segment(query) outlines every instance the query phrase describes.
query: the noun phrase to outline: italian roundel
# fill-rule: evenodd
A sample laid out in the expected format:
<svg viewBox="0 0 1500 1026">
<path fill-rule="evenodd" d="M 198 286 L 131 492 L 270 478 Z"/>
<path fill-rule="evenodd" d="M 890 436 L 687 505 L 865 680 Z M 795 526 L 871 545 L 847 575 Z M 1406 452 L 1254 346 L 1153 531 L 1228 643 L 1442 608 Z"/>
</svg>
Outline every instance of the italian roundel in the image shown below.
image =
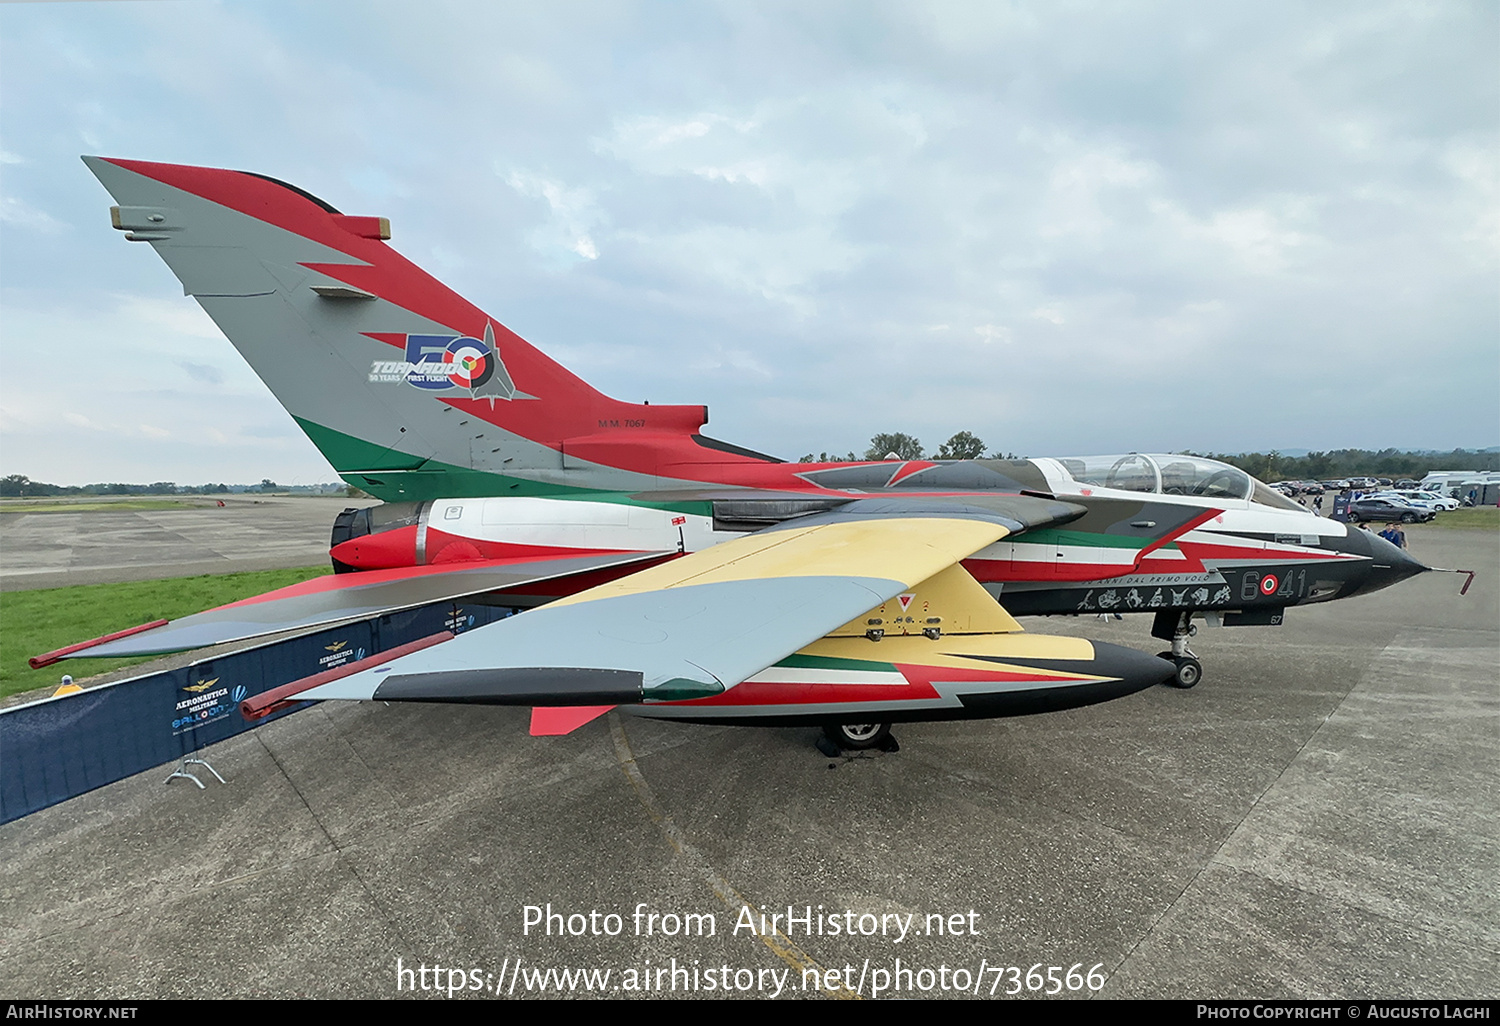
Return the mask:
<svg viewBox="0 0 1500 1026">
<path fill-rule="evenodd" d="M 444 390 L 455 387 L 473 390 L 485 384 L 495 375 L 496 362 L 492 349 L 485 341 L 469 336 L 411 334 L 406 339 L 406 381 L 423 389 Z"/>
<path fill-rule="evenodd" d="M 1275 594 L 1278 588 L 1279 583 L 1277 577 L 1273 574 L 1266 574 L 1262 579 L 1259 586 L 1263 595 L 1270 596 Z"/>
<path fill-rule="evenodd" d="M 455 386 L 472 389 L 479 387 L 491 379 L 494 373 L 494 363 L 489 348 L 480 340 L 470 337 L 458 337 L 448 344 L 442 358 L 444 363 L 451 369 L 447 379 Z"/>
</svg>

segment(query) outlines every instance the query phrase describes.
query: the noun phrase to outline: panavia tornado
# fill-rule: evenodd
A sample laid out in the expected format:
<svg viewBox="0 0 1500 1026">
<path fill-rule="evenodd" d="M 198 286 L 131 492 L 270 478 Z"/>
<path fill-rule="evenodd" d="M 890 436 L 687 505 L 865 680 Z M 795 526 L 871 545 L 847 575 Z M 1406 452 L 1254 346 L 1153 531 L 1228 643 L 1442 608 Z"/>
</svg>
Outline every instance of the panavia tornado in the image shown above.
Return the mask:
<svg viewBox="0 0 1500 1026">
<path fill-rule="evenodd" d="M 790 463 L 704 435 L 706 407 L 625 403 L 605 396 L 394 251 L 385 218 L 346 215 L 303 190 L 260 174 L 85 156 L 84 161 L 115 199 L 113 227 L 154 248 L 342 476 L 384 503 L 338 517 L 330 555 L 338 575 L 64 651 L 89 657 L 174 651 L 474 596 L 535 609 L 408 652 L 387 652 L 276 692 L 278 699 L 367 699 L 531 705 L 533 734 L 564 734 L 614 706 L 645 716 L 704 722 L 822 724 L 844 748 L 882 744 L 892 722 L 1026 714 L 1096 703 L 1166 681 L 1191 688 L 1203 669 L 1187 645 L 1197 616 L 1230 625 L 1279 624 L 1286 607 L 1371 592 L 1426 569 L 1383 539 L 1312 514 L 1232 466 L 1191 456 L 1138 454 L 1058 459 Z M 1159 657 L 1115 645 L 1025 633 L 1012 615 L 1151 613 L 1154 636 L 1172 643 Z"/>
</svg>

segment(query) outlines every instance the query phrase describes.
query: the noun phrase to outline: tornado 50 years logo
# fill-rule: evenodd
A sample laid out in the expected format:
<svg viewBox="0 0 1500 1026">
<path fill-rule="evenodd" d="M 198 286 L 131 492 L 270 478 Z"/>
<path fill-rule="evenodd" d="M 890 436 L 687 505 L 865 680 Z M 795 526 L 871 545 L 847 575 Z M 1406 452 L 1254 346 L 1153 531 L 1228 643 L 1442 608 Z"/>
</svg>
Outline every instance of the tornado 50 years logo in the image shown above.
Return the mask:
<svg viewBox="0 0 1500 1026">
<path fill-rule="evenodd" d="M 372 363 L 369 379 L 373 382 L 405 382 L 413 386 L 432 391 L 467 390 L 472 398 L 511 399 L 519 397 L 516 388 L 496 349 L 492 325 L 487 324 L 483 338 L 451 334 L 409 334 L 405 336 L 404 360 L 377 360 Z"/>
</svg>

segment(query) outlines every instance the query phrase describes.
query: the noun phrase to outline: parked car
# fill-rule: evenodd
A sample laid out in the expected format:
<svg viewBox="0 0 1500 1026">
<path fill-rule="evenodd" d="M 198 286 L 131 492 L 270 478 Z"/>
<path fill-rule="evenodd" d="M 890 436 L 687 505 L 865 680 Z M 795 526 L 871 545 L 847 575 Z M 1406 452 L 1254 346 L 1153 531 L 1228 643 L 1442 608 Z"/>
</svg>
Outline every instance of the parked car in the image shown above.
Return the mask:
<svg viewBox="0 0 1500 1026">
<path fill-rule="evenodd" d="M 1388 499 L 1427 510 L 1440 511 L 1444 508 L 1436 500 L 1415 498 L 1411 495 L 1398 493 L 1392 490 L 1384 490 L 1368 494 L 1363 498 L 1372 499 Z"/>
<path fill-rule="evenodd" d="M 1393 497 L 1402 499 L 1414 505 L 1429 507 L 1441 511 L 1457 509 L 1460 505 L 1459 499 L 1448 496 L 1444 496 L 1434 492 L 1417 489 L 1403 489 L 1380 493 L 1375 497 Z"/>
<path fill-rule="evenodd" d="M 1348 516 L 1353 522 L 1381 521 L 1386 522 L 1416 523 L 1432 520 L 1436 515 L 1436 510 L 1422 508 L 1409 504 L 1405 500 L 1389 498 L 1364 498 L 1349 503 Z"/>
</svg>

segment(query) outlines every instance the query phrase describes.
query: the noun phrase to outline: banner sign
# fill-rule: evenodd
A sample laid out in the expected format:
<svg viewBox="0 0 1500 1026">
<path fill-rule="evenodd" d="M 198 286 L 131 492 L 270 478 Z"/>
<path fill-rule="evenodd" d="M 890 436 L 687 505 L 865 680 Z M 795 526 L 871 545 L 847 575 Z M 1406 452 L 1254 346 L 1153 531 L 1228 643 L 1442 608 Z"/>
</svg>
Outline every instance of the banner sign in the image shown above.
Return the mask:
<svg viewBox="0 0 1500 1026">
<path fill-rule="evenodd" d="M 181 669 L 164 671 L 0 711 L 0 823 L 7 822 L 101 786 L 170 762 L 314 704 L 305 702 L 251 724 L 239 714 L 238 705 L 247 697 L 448 629 L 459 633 L 515 614 L 519 609 L 468 602 L 435 604 L 199 661 Z"/>
</svg>

